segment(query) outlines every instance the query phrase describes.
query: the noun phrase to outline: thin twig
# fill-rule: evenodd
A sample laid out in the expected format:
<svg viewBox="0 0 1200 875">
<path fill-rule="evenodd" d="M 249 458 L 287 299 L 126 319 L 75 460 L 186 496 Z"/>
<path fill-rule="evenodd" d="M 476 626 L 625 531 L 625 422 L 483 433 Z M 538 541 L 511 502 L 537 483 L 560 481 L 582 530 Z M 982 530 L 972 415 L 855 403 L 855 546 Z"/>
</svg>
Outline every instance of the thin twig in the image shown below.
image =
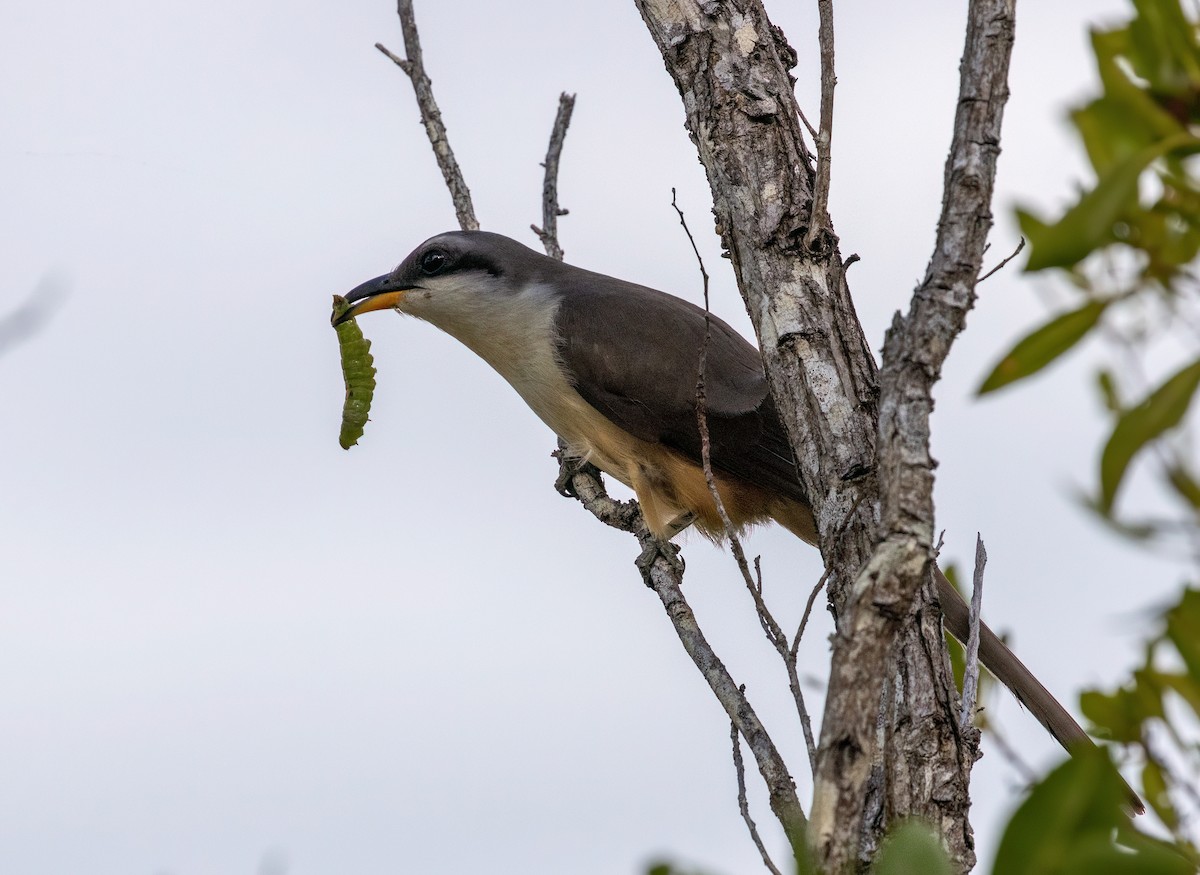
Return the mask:
<svg viewBox="0 0 1200 875">
<path fill-rule="evenodd" d="M 794 641 L 792 646 L 793 650 L 797 649 L 804 632 L 817 595 L 826 584 L 832 571 L 827 567 L 817 584 L 811 592 Z M 834 531 L 834 537 L 840 537 L 864 500 L 864 494 L 860 493 L 851 505 Z"/>
<path fill-rule="evenodd" d="M 818 236 L 829 229 L 828 202 L 831 179 L 831 154 L 834 96 L 836 81 L 834 55 L 833 0 L 817 0 L 819 19 L 818 37 L 821 63 L 821 94 L 819 131 L 816 137 L 817 167 L 812 206 L 806 243 L 811 247 Z"/>
<path fill-rule="evenodd" d="M 974 575 L 969 617 L 969 632 L 966 653 L 959 725 L 964 730 L 973 725 L 978 693 L 979 675 L 978 657 L 980 638 L 980 619 L 984 572 L 987 560 L 987 554 L 981 536 L 977 533 Z"/>
<path fill-rule="evenodd" d="M 812 139 L 814 144 L 814 150 L 819 136 L 817 130 L 809 121 L 801 108 L 797 107 L 799 117 Z"/>
<path fill-rule="evenodd" d="M 807 821 L 786 764 L 753 709 L 703 635 L 681 589 L 683 564 L 678 557 L 678 548 L 655 538 L 645 525 L 637 501 L 621 502 L 610 499 L 595 468 L 571 459 L 560 440 L 560 488 L 575 497 L 604 524 L 635 534 L 643 550 L 636 563 L 646 582 L 659 597 L 683 645 L 752 752 L 769 793 L 769 804 L 795 850 L 804 846 Z M 450 149 L 422 64 L 420 47 L 410 0 L 399 0 L 398 6 L 408 59 L 400 59 L 380 44 L 376 46 L 412 79 L 426 128 L 458 211 L 460 226 L 465 230 L 478 229 L 468 191 Z"/>
<path fill-rule="evenodd" d="M 1014 251 L 993 268 L 981 276 L 976 282 L 976 286 L 1003 268 L 1023 250 L 1026 242 L 1025 238 L 1021 237 L 1019 243 Z"/>
<path fill-rule="evenodd" d="M 739 731 L 736 724 L 731 722 L 731 729 L 730 733 L 738 790 L 738 800 L 739 810 L 749 830 L 752 840 L 759 852 L 767 869 L 774 875 L 783 875 L 771 859 L 759 834 L 755 823 L 750 814 L 746 789 L 744 763 L 741 751 Z M 745 689 L 744 685 L 739 689 L 744 693 Z"/>
<path fill-rule="evenodd" d="M 816 779 L 817 765 L 816 746 L 810 718 L 803 702 L 798 674 L 798 650 L 818 594 L 825 586 L 830 576 L 831 569 L 827 567 L 816 585 L 810 593 L 795 636 L 790 647 L 788 656 L 785 661 L 789 668 L 789 680 L 796 700 L 814 779 Z M 835 530 L 835 537 L 840 536 L 862 502 L 864 497 L 861 493 L 852 504 Z"/>
<path fill-rule="evenodd" d="M 774 647 L 782 653 L 786 653 L 786 637 L 766 607 L 760 588 L 755 584 L 739 537 L 725 506 L 717 485 L 711 462 L 711 443 L 708 425 L 706 387 L 705 383 L 707 355 L 711 339 L 711 319 L 709 293 L 709 277 L 683 212 L 677 204 L 676 191 L 672 187 L 672 203 L 697 260 L 703 283 L 705 331 L 699 357 L 696 391 L 698 429 L 700 433 L 702 465 L 706 482 L 745 585 L 751 594 L 765 634 Z"/>
<path fill-rule="evenodd" d="M 442 174 L 452 198 L 459 225 L 463 230 L 478 230 L 479 224 L 475 215 L 470 193 L 450 145 L 440 111 L 433 95 L 431 82 L 424 68 L 422 52 L 411 0 L 398 0 L 397 8 L 403 35 L 407 59 L 401 59 L 378 42 L 374 46 L 404 71 L 412 83 L 422 120 Z"/>
<path fill-rule="evenodd" d="M 559 207 L 557 191 L 558 172 L 562 149 L 570 122 L 576 96 L 564 93 L 560 94 L 558 109 L 552 129 L 545 161 L 542 166 L 545 170 L 543 186 L 543 227 L 529 226 L 539 238 L 549 256 L 561 261 L 564 254 L 557 236 L 557 218 L 568 214 L 568 211 Z"/>
<path fill-rule="evenodd" d="M 793 648 L 798 648 L 799 643 L 803 635 L 817 596 L 824 587 L 830 574 L 829 568 L 827 568 L 811 592 L 806 604 L 798 630 L 793 644 Z"/>
<path fill-rule="evenodd" d="M 672 188 L 672 203 L 697 260 L 703 281 L 705 332 L 700 354 L 696 391 L 698 429 L 700 434 L 702 465 L 706 482 L 730 544 L 730 548 L 746 586 L 752 597 L 760 624 L 765 636 L 783 660 L 809 752 L 810 764 L 816 773 L 816 745 L 797 670 L 795 648 L 790 646 L 786 634 L 770 612 L 763 597 L 760 559 L 755 559 L 756 578 L 751 575 L 742 544 L 725 506 L 716 483 L 711 460 L 711 443 L 708 425 L 705 376 L 708 349 L 711 339 L 711 319 L 708 276 L 696 243 L 676 198 L 676 191 Z"/>
<path fill-rule="evenodd" d="M 638 565 L 648 586 L 658 595 L 684 647 L 754 755 L 759 770 L 768 788 L 770 807 L 783 826 L 793 848 L 802 848 L 807 822 L 786 764 L 752 707 L 704 636 L 682 592 L 682 565 L 674 554 L 678 549 L 654 538 L 645 525 L 636 502 L 617 502 L 609 497 L 596 471 L 565 460 L 570 467 L 566 472 L 572 494 L 591 512 L 606 524 L 635 535 L 643 549 Z"/>
<path fill-rule="evenodd" d="M 798 672 L 798 649 L 812 611 L 817 595 L 824 588 L 831 571 L 827 568 L 810 594 L 795 636 L 789 649 L 788 657 L 785 661 L 789 670 L 789 680 L 797 706 L 812 773 L 815 781 L 817 771 L 817 747 L 810 717 L 803 700 Z"/>
</svg>

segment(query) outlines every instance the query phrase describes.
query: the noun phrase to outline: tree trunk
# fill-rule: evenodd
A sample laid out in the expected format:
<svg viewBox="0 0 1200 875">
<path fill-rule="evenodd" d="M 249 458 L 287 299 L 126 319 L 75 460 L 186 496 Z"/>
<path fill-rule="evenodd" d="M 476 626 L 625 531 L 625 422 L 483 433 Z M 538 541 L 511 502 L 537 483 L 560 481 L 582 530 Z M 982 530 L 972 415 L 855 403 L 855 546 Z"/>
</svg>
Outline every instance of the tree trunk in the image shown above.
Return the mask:
<svg viewBox="0 0 1200 875">
<path fill-rule="evenodd" d="M 635 0 L 683 99 L 689 131 L 709 176 L 717 224 L 759 339 L 770 386 L 789 433 L 816 517 L 836 625 L 831 679 L 821 733 L 810 837 L 816 860 L 830 872 L 862 867 L 872 859 L 889 822 L 917 815 L 933 824 L 962 872 L 974 865 L 973 839 L 967 817 L 969 772 L 976 755 L 975 738 L 960 733 L 954 690 L 930 576 L 933 551 L 932 460 L 928 451 L 932 385 L 974 299 L 974 285 L 991 221 L 990 207 L 1016 0 L 976 0 L 971 4 L 958 110 L 934 259 L 906 317 L 897 316 L 885 344 L 883 372 L 878 371 L 852 303 L 836 238 L 826 217 L 811 215 L 816 183 L 813 159 L 804 142 L 789 71 L 797 57 L 757 0 Z"/>
</svg>

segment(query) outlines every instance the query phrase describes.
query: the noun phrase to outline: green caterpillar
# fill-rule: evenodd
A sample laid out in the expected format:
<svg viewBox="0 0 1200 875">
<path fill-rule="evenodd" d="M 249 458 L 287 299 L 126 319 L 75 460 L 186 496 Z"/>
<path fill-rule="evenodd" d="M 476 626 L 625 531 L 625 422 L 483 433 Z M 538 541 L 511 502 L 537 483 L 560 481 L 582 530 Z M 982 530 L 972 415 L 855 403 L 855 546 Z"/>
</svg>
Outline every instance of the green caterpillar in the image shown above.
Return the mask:
<svg viewBox="0 0 1200 875">
<path fill-rule="evenodd" d="M 335 327 L 338 337 L 345 392 L 339 443 L 342 448 L 347 450 L 358 442 L 364 432 L 376 384 L 373 357 L 370 353 L 370 342 L 365 339 L 355 320 L 351 318 Z M 333 313 L 335 319 L 349 308 L 344 297 L 333 295 Z"/>
</svg>

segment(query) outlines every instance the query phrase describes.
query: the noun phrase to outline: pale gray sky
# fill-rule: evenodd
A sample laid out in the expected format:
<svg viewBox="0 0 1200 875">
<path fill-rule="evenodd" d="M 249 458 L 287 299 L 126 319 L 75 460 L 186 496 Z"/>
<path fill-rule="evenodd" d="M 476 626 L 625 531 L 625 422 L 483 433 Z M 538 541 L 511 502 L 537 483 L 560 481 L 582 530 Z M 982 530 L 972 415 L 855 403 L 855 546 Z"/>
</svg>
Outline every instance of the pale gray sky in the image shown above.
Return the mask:
<svg viewBox="0 0 1200 875">
<path fill-rule="evenodd" d="M 759 868 L 736 808 L 726 720 L 632 567 L 637 547 L 553 492 L 552 437 L 500 378 L 430 326 L 381 314 L 361 321 L 377 356 L 379 388 L 365 439 L 348 454 L 336 445 L 342 393 L 329 297 L 383 271 L 454 218 L 404 78 L 371 44 L 402 45 L 392 2 L 46 2 L 4 5 L 0 45 L 0 235 L 4 255 L 0 315 L 18 308 L 46 277 L 69 292 L 41 334 L 0 357 L 0 446 L 7 461 L 0 473 L 0 872 L 148 875 L 502 872 L 632 873 L 660 853 L 730 874 Z M 536 244 L 526 227 L 539 219 L 541 159 L 560 90 L 579 94 L 561 171 L 562 239 L 570 262 L 699 299 L 698 272 L 669 204 L 674 185 L 714 275 L 714 310 L 750 331 L 711 227 L 707 183 L 684 131 L 680 101 L 631 2 L 427 0 L 417 4 L 429 71 L 484 226 Z M 1136 656 L 1143 607 L 1177 583 L 1178 569 L 1113 543 L 1071 504 L 1070 488 L 1091 482 L 1103 419 L 1084 386 L 1083 358 L 999 399 L 976 403 L 970 391 L 1006 344 L 1041 317 L 1054 283 L 1029 281 L 1012 268 L 989 280 L 937 393 L 938 512 L 950 559 L 967 557 L 980 530 L 991 554 L 985 612 L 1051 689 L 1072 703 L 1078 688 L 1116 678 Z M 844 253 L 860 254 L 849 280 L 874 345 L 930 257 L 957 79 L 964 3 L 846 3 L 838 11 L 839 79 L 832 210 Z M 1018 200 L 1050 209 L 1067 201 L 1083 168 L 1062 116 L 1088 85 L 1085 24 L 1125 11 L 1117 0 L 1022 4 L 990 262 L 1016 246 L 1011 207 Z M 805 801 L 808 769 L 783 680 L 727 554 L 696 538 L 686 546 L 688 598 L 790 758 Z M 779 530 L 753 536 L 782 615 L 793 622 L 820 570 L 817 554 Z M 1017 778 L 986 742 L 973 790 L 981 859 L 990 860 Z M 769 4 L 801 56 L 799 94 L 815 116 L 815 4 Z M 992 711 L 1030 761 L 1046 767 L 1061 755 L 1034 721 L 1003 695 Z M 821 612 L 803 648 L 806 674 L 825 676 L 829 625 Z M 773 850 L 782 844 L 753 778 L 755 813 Z"/>
</svg>

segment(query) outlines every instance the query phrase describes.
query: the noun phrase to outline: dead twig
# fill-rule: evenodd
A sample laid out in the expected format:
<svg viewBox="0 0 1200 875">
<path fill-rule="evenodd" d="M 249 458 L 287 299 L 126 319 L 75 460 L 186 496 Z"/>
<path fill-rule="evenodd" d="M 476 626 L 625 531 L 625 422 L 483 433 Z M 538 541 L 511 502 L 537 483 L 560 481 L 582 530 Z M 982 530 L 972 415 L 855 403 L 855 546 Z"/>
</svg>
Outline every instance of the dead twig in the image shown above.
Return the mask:
<svg viewBox="0 0 1200 875">
<path fill-rule="evenodd" d="M 746 791 L 744 767 L 739 734 L 736 724 L 731 723 L 731 730 L 730 735 L 738 789 L 738 800 L 739 810 L 751 836 L 752 840 L 759 852 L 767 869 L 774 875 L 783 875 L 771 859 L 758 831 L 756 825 L 749 812 L 748 800 Z M 744 684 L 740 689 L 744 693 Z"/>
<path fill-rule="evenodd" d="M 786 637 L 771 615 L 762 599 L 761 587 L 757 585 L 751 573 L 739 536 L 728 514 L 717 485 L 711 462 L 711 443 L 708 425 L 706 387 L 705 383 L 707 355 L 711 339 L 711 320 L 709 290 L 709 277 L 698 249 L 683 212 L 676 202 L 676 190 L 672 188 L 672 205 L 696 257 L 702 279 L 704 307 L 705 329 L 698 365 L 696 390 L 697 412 L 697 422 L 701 440 L 702 465 L 707 485 L 744 582 L 753 597 L 761 624 L 768 639 L 775 647 L 786 646 Z"/>
<path fill-rule="evenodd" d="M 431 81 L 425 70 L 420 42 L 411 0 L 398 0 L 397 10 L 401 25 L 407 58 L 400 58 L 378 42 L 374 46 L 397 65 L 410 79 L 415 93 L 423 124 L 452 199 L 460 228 L 464 230 L 477 230 L 479 226 L 468 187 L 450 145 L 440 111 L 433 95 Z"/>
<path fill-rule="evenodd" d="M 603 523 L 635 535 L 643 548 L 637 564 L 647 585 L 659 596 L 681 642 L 751 751 L 768 790 L 770 807 L 781 823 L 793 847 L 802 847 L 807 822 L 786 764 L 749 702 L 705 637 L 681 590 L 683 567 L 675 555 L 677 547 L 657 541 L 647 529 L 635 502 L 617 502 L 610 498 L 596 472 L 576 466 L 567 472 L 571 493 Z"/>
<path fill-rule="evenodd" d="M 987 560 L 987 553 L 981 537 L 977 534 L 973 587 L 970 605 L 969 633 L 965 656 L 965 663 L 960 716 L 960 727 L 964 730 L 973 725 L 977 699 L 979 679 L 979 665 L 978 658 L 980 638 L 980 618 L 984 571 Z"/>
<path fill-rule="evenodd" d="M 678 548 L 655 538 L 645 525 L 637 501 L 621 502 L 609 498 L 597 469 L 571 458 L 560 440 L 558 488 L 577 499 L 603 523 L 635 535 L 643 550 L 636 563 L 646 583 L 659 597 L 683 645 L 752 752 L 769 793 L 769 803 L 794 848 L 803 847 L 807 821 L 784 760 L 752 708 L 704 636 L 681 590 L 683 564 L 678 557 Z M 470 196 L 450 147 L 423 66 L 411 0 L 399 0 L 398 6 L 408 59 L 399 58 L 380 44 L 375 45 L 412 79 L 426 128 L 464 231 L 478 229 Z"/>
<path fill-rule="evenodd" d="M 819 136 L 817 130 L 808 120 L 801 108 L 797 107 L 798 116 L 812 139 L 814 144 L 814 148 Z"/>
<path fill-rule="evenodd" d="M 760 556 L 754 560 L 755 575 L 751 575 L 743 547 L 719 492 L 711 461 L 711 445 L 707 413 L 705 374 L 708 348 L 711 340 L 711 320 L 709 290 L 709 277 L 683 212 L 676 202 L 676 190 L 672 188 L 672 203 L 698 262 L 703 284 L 705 331 L 699 360 L 696 392 L 698 429 L 700 434 L 702 463 L 705 479 L 730 544 L 730 548 L 746 586 L 751 595 L 761 627 L 766 637 L 783 661 L 788 675 L 790 687 L 805 737 L 811 766 L 816 773 L 816 747 L 809 716 L 798 676 L 796 647 L 790 645 L 786 634 L 770 612 L 763 597 Z"/>
<path fill-rule="evenodd" d="M 817 0 L 819 19 L 818 39 L 821 63 L 821 94 L 819 130 L 816 136 L 817 167 L 812 207 L 806 239 L 806 244 L 811 247 L 820 235 L 829 231 L 828 202 L 831 179 L 831 154 L 834 96 L 836 81 L 834 55 L 833 0 Z"/>
<path fill-rule="evenodd" d="M 1023 249 L 1026 243 L 1025 237 L 1021 237 L 1016 249 L 993 268 L 978 278 L 976 282 L 976 286 L 1003 268 L 1019 254 Z"/>
<path fill-rule="evenodd" d="M 543 223 L 541 228 L 531 224 L 531 228 L 541 241 L 549 257 L 562 261 L 564 253 L 557 236 L 557 217 L 568 215 L 568 211 L 559 207 L 557 185 L 559 163 L 563 146 L 575 103 L 575 95 L 569 95 L 564 92 L 560 95 L 558 109 L 552 129 L 545 161 L 542 166 L 545 170 L 543 186 Z"/>
<path fill-rule="evenodd" d="M 806 604 L 792 648 L 797 648 L 805 630 L 808 621 L 817 596 L 826 584 L 830 573 L 827 568 L 811 592 Z"/>
</svg>

